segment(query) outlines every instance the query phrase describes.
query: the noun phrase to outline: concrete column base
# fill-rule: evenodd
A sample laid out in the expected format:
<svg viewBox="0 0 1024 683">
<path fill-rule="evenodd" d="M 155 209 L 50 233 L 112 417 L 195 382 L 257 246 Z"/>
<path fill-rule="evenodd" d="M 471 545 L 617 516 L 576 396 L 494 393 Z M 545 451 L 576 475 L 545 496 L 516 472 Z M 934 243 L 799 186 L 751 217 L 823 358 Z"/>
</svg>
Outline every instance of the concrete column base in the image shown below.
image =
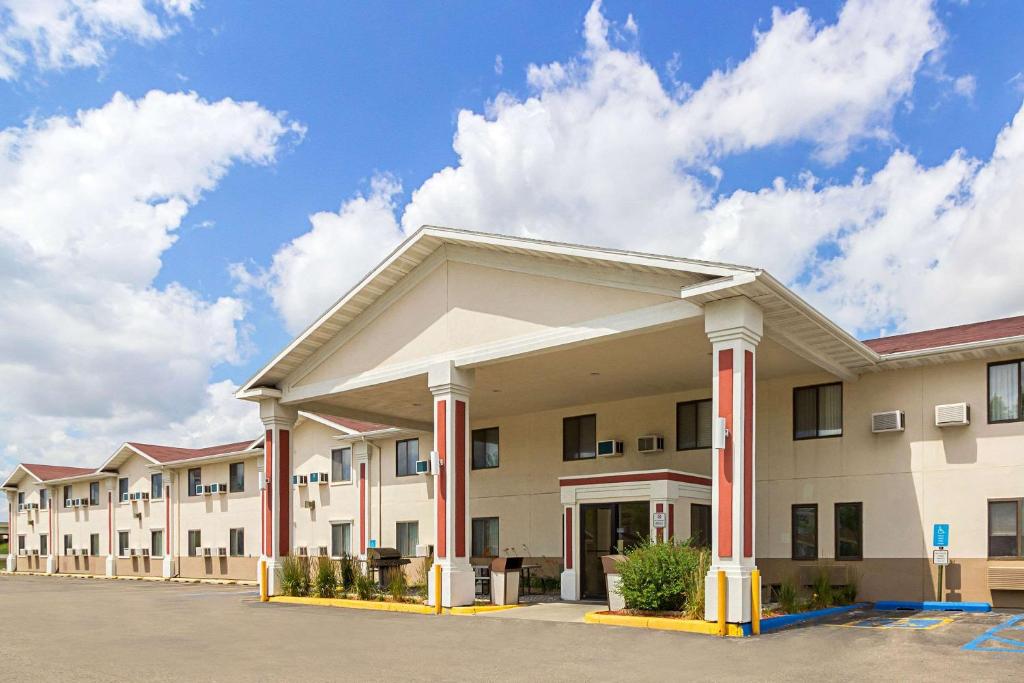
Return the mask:
<svg viewBox="0 0 1024 683">
<path fill-rule="evenodd" d="M 579 600 L 576 583 L 576 571 L 571 570 L 564 570 L 561 574 L 560 590 L 561 600 L 574 601 Z"/>
<path fill-rule="evenodd" d="M 162 578 L 169 578 L 173 577 L 174 572 L 173 571 L 173 558 L 169 555 L 165 555 L 162 561 Z"/>
<path fill-rule="evenodd" d="M 726 579 L 726 621 L 730 623 L 746 623 L 751 621 L 751 571 L 755 568 L 746 566 L 732 567 L 716 567 L 712 566 L 705 579 L 705 620 L 718 622 L 718 570 L 724 570 Z"/>
<path fill-rule="evenodd" d="M 105 576 L 110 577 L 116 576 L 116 558 L 112 555 L 107 555 L 105 562 Z"/>
<path fill-rule="evenodd" d="M 11 572 L 17 572 L 17 557 L 13 554 L 8 554 L 6 557 L 6 571 Z"/>
<path fill-rule="evenodd" d="M 281 595 L 280 580 L 280 571 L 283 565 L 283 559 L 264 558 L 267 565 L 267 579 L 268 585 L 266 591 L 267 596 Z"/>
<path fill-rule="evenodd" d="M 46 567 L 45 571 L 47 574 L 51 574 L 55 573 L 57 565 L 56 558 L 52 555 L 48 555 L 46 558 Z"/>
<path fill-rule="evenodd" d="M 441 598 L 443 607 L 466 606 L 475 604 L 475 573 L 467 560 L 457 565 L 442 565 L 441 578 Z M 428 604 L 433 606 L 435 602 L 434 572 L 431 571 L 428 582 Z"/>
</svg>

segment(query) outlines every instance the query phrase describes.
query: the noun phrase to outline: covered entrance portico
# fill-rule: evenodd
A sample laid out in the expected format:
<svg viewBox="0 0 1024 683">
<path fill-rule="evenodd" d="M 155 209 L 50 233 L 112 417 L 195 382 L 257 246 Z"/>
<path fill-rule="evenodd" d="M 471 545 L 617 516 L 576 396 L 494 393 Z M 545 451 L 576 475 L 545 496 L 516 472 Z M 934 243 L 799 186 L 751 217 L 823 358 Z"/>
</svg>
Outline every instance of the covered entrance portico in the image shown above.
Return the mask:
<svg viewBox="0 0 1024 683">
<path fill-rule="evenodd" d="M 420 521 L 419 541 L 433 544 L 433 565 L 441 567 L 441 602 L 446 607 L 474 602 L 472 521 L 476 518 L 500 520 L 500 553 L 561 561 L 561 597 L 572 600 L 600 592 L 603 579 L 595 581 L 594 558 L 642 538 L 689 537 L 692 505 L 711 505 L 713 568 L 707 587 L 713 595 L 718 568 L 727 572 L 729 622 L 750 620 L 749 576 L 754 566 L 754 379 L 819 370 L 804 357 L 763 335 L 762 310 L 741 288 L 753 282 L 754 270 L 432 228 L 424 228 L 238 392 L 239 397 L 260 402 L 267 429 L 265 554 L 272 567 L 289 549 L 292 455 L 288 435 L 297 410 L 360 419 L 431 434 L 419 456 L 425 465 L 433 519 Z M 359 555 L 364 555 L 374 517 L 386 515 L 371 490 L 373 474 L 394 467 L 371 442 L 353 452 L 354 483 L 360 501 L 352 522 Z M 717 449 L 700 434 L 693 446 L 680 446 L 678 403 L 711 400 Z M 473 430 L 489 428 L 499 432 L 500 467 L 473 469 Z M 584 416 L 594 432 L 571 449 L 566 443 L 567 424 Z M 593 445 L 604 440 L 623 445 L 600 457 Z M 640 436 L 654 436 L 654 448 L 638 448 Z M 717 618 L 712 597 L 707 618 Z"/>
</svg>

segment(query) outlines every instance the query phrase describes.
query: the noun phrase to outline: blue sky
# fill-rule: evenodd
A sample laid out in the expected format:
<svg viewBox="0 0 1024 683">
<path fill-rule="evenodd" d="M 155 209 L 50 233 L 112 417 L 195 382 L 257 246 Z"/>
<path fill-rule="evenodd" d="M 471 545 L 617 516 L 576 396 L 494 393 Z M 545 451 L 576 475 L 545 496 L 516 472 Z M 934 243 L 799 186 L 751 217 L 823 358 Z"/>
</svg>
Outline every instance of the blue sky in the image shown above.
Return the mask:
<svg viewBox="0 0 1024 683">
<path fill-rule="evenodd" d="M 15 387 L 0 412 L 20 424 L 0 432 L 0 471 L 22 459 L 96 463 L 127 438 L 194 443 L 233 438 L 253 424 L 230 399 L 229 389 L 253 373 L 319 310 L 339 296 L 420 221 L 710 258 L 766 267 L 854 333 L 866 336 L 1021 313 L 1019 273 L 980 270 L 963 245 L 984 251 L 1005 238 L 994 259 L 1024 254 L 1016 208 L 1005 206 L 1003 189 L 1020 182 L 1012 124 L 1024 97 L 1024 4 L 1003 2 L 849 2 L 779 2 L 712 3 L 608 2 L 264 3 L 137 0 L 131 20 L 80 15 L 64 0 L 40 2 L 54 12 L 28 17 L 0 0 L 0 50 L 17 56 L 0 63 L 1 184 L 7 184 L 9 213 L 0 212 L 0 265 L 41 316 L 29 323 L 12 305 L 0 310 L 8 340 L 0 342 Z M 935 304 L 957 282 L 990 295 L 981 309 Z M 72 37 L 45 39 L 63 25 Z M 636 165 L 624 183 L 617 180 L 623 166 Z"/>
</svg>

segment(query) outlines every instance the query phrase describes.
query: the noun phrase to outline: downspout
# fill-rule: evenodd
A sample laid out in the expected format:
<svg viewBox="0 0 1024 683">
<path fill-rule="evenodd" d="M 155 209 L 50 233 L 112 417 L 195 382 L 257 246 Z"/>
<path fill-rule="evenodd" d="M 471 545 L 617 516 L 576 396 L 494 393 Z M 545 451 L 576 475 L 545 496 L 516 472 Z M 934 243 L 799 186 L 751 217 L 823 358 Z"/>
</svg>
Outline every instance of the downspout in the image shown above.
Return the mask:
<svg viewBox="0 0 1024 683">
<path fill-rule="evenodd" d="M 372 442 L 367 441 L 368 445 L 377 450 L 378 468 L 378 534 L 381 544 L 377 547 L 382 547 L 383 541 L 382 503 L 383 478 L 382 477 L 382 459 L 380 449 Z"/>
<path fill-rule="evenodd" d="M 176 560 L 174 566 L 173 578 L 180 578 L 181 547 L 180 543 L 181 515 L 180 486 L 180 471 L 177 471 L 173 478 L 174 484 L 174 501 L 176 522 L 174 526 L 174 550 L 176 554 Z"/>
</svg>

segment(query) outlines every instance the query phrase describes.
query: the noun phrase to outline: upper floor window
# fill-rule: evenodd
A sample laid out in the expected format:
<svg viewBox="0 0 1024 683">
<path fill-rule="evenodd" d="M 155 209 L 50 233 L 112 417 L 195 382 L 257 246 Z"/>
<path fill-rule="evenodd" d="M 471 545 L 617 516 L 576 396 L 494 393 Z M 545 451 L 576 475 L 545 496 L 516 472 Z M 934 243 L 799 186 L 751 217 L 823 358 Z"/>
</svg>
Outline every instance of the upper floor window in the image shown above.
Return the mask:
<svg viewBox="0 0 1024 683">
<path fill-rule="evenodd" d="M 1024 513 L 1024 499 L 988 501 L 988 557 L 1008 557 L 1019 558 L 1024 557 L 1024 530 L 1022 530 L 1022 513 Z"/>
<path fill-rule="evenodd" d="M 1009 422 L 1020 421 L 1024 420 L 1024 361 L 1016 360 L 1007 362 L 991 363 L 988 367 L 988 423 Z"/>
<path fill-rule="evenodd" d="M 91 482 L 89 485 L 89 502 L 90 506 L 98 506 L 100 503 L 100 486 L 99 482 Z M 65 499 L 70 498 L 71 494 L 71 490 L 70 487 L 65 487 Z"/>
<path fill-rule="evenodd" d="M 676 410 L 676 419 L 677 451 L 699 449 L 706 449 L 711 447 L 712 422 L 712 399 L 699 400 L 677 403 Z"/>
<path fill-rule="evenodd" d="M 596 457 L 596 414 L 563 418 L 563 461 L 568 461 L 584 459 L 592 459 Z"/>
<path fill-rule="evenodd" d="M 473 430 L 472 435 L 473 450 L 472 457 L 472 469 L 480 469 L 497 468 L 499 464 L 499 431 L 497 427 Z"/>
<path fill-rule="evenodd" d="M 419 439 L 410 439 L 406 440 L 401 440 L 396 442 L 396 476 L 407 476 L 416 474 L 416 463 L 419 459 L 419 454 L 418 449 L 419 443 Z"/>
<path fill-rule="evenodd" d="M 162 473 L 155 473 L 151 475 L 151 487 L 150 498 L 154 500 L 163 498 L 163 484 Z"/>
<path fill-rule="evenodd" d="M 244 462 L 230 463 L 229 470 L 229 492 L 244 492 L 245 485 Z"/>
<path fill-rule="evenodd" d="M 65 485 L 63 488 L 63 507 L 66 508 L 70 507 L 70 501 L 72 497 L 72 485 Z"/>
<path fill-rule="evenodd" d="M 349 446 L 331 450 L 332 465 L 331 482 L 348 482 L 352 480 L 352 461 L 351 456 L 352 450 Z"/>
<path fill-rule="evenodd" d="M 25 499 L 25 492 L 23 491 L 19 491 L 18 494 L 17 499 L 19 507 L 24 505 Z"/>
<path fill-rule="evenodd" d="M 49 489 L 41 489 L 39 492 L 39 508 L 44 510 L 49 508 Z"/>
<path fill-rule="evenodd" d="M 201 468 L 188 469 L 188 493 L 187 491 L 188 496 L 193 496 L 197 495 L 196 490 L 202 483 L 201 472 Z"/>
<path fill-rule="evenodd" d="M 824 384 L 793 389 L 793 438 L 797 440 L 842 436 L 842 383 Z"/>
<path fill-rule="evenodd" d="M 118 500 L 123 501 L 127 501 L 129 492 L 129 482 L 128 478 L 119 478 L 118 483 Z"/>
</svg>

